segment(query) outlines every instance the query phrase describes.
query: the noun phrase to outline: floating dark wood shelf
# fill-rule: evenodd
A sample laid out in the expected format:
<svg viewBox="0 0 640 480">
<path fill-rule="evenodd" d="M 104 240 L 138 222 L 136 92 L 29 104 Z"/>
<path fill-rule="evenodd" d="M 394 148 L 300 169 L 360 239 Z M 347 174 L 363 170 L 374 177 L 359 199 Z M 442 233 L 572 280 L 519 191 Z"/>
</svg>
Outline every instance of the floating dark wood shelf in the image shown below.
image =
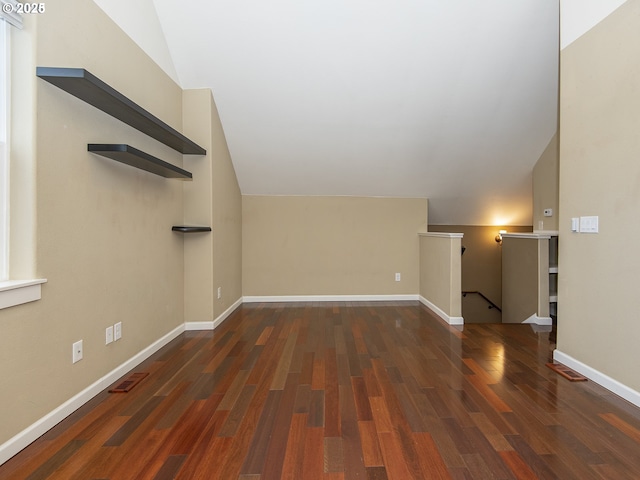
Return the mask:
<svg viewBox="0 0 640 480">
<path fill-rule="evenodd" d="M 187 180 L 193 179 L 191 173 L 178 167 L 125 144 L 88 144 L 88 151 L 108 158 L 167 178 L 173 178 Z"/>
<path fill-rule="evenodd" d="M 206 150 L 141 107 L 86 70 L 81 68 L 37 67 L 36 72 L 37 76 L 73 95 L 172 148 L 184 154 L 193 154 L 202 155 L 206 154 Z"/>
<path fill-rule="evenodd" d="M 208 232 L 212 231 L 211 227 L 199 226 L 173 226 L 172 231 L 184 233 L 191 233 Z"/>
</svg>

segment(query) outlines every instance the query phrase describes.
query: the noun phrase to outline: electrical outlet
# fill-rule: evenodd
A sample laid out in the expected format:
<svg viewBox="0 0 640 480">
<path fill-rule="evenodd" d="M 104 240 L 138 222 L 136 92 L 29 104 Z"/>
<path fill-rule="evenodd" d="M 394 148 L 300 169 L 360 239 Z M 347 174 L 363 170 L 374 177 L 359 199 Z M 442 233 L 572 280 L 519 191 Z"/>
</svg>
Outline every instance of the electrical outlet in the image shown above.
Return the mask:
<svg viewBox="0 0 640 480">
<path fill-rule="evenodd" d="M 401 280 L 401 273 L 395 273 L 395 280 L 396 282 L 400 282 Z"/>
<path fill-rule="evenodd" d="M 218 287 L 217 292 L 217 298 L 220 299 L 221 299 L 222 291 L 222 287 Z"/>
<path fill-rule="evenodd" d="M 553 209 L 549 208 L 545 209 L 544 209 L 543 213 L 545 217 L 549 217 L 553 216 Z"/>
<path fill-rule="evenodd" d="M 73 344 L 72 349 L 73 347 L 72 356 L 72 361 L 73 363 L 77 363 L 78 361 L 82 360 L 83 356 L 83 341 L 81 340 L 74 343 Z"/>
<path fill-rule="evenodd" d="M 110 326 L 106 328 L 105 337 L 105 344 L 107 345 L 113 342 L 114 340 L 114 330 L 113 326 Z"/>
<path fill-rule="evenodd" d="M 119 322 L 114 325 L 114 340 L 119 340 L 122 336 L 122 322 Z"/>
</svg>

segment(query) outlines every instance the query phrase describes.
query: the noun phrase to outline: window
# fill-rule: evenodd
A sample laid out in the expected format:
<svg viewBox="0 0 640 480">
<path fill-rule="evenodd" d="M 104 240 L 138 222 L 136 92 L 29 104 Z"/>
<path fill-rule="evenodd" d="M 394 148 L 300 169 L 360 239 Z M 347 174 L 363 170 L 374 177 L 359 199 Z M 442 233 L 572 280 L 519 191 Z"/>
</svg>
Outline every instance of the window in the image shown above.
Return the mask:
<svg viewBox="0 0 640 480">
<path fill-rule="evenodd" d="M 8 267 L 8 256 L 9 214 L 8 208 L 9 196 L 9 173 L 8 150 L 8 106 L 9 102 L 8 87 L 8 58 L 9 53 L 8 36 L 8 27 L 6 21 L 0 21 L 0 281 L 7 281 L 9 272 Z"/>
<path fill-rule="evenodd" d="M 9 231 L 10 219 L 9 190 L 10 180 L 9 176 L 10 156 L 9 142 L 10 136 L 10 100 L 11 96 L 10 73 L 10 32 L 14 27 L 22 28 L 22 20 L 18 12 L 18 2 L 14 0 L 0 0 L 0 143 L 0 309 L 10 307 L 37 300 L 41 298 L 41 284 L 47 281 L 43 279 L 27 279 L 13 280 L 9 278 Z"/>
<path fill-rule="evenodd" d="M 9 280 L 9 229 L 10 221 L 9 198 L 10 193 L 9 170 L 10 165 L 9 158 L 9 136 L 10 100 L 11 96 L 10 85 L 10 29 L 16 27 L 22 29 L 22 19 L 17 0 L 0 0 L 0 88 L 0 283 Z"/>
</svg>

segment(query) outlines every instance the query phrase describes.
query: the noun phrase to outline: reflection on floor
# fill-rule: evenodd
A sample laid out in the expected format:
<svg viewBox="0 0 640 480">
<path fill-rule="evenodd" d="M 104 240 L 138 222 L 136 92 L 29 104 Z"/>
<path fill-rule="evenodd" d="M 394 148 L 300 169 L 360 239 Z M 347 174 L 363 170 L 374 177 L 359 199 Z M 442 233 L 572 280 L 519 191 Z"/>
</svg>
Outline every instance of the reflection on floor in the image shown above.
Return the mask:
<svg viewBox="0 0 640 480">
<path fill-rule="evenodd" d="M 529 325 L 476 324 L 450 327 L 417 301 L 392 303 L 280 304 L 244 304 L 214 331 L 186 332 L 134 370 L 150 374 L 128 393 L 110 394 L 105 391 L 0 468 L 0 479 L 239 479 L 243 480 L 300 479 L 547 479 L 640 479 L 640 410 L 591 381 L 570 382 L 546 367 L 554 347 L 555 331 L 537 331 Z"/>
</svg>

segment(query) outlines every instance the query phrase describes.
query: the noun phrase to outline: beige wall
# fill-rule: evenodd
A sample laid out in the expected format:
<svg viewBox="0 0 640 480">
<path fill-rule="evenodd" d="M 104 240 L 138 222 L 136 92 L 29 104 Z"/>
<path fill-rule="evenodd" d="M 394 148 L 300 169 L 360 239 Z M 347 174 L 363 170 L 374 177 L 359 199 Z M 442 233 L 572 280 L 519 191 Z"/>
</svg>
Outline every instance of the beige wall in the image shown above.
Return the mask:
<svg viewBox="0 0 640 480">
<path fill-rule="evenodd" d="M 181 166 L 182 155 L 45 82 L 35 78 L 35 65 L 84 67 L 173 126 L 182 129 L 182 91 L 90 1 L 68 0 L 38 16 L 28 16 L 26 29 L 17 33 L 14 56 L 22 67 L 20 94 L 12 103 L 29 128 L 16 133 L 17 161 L 16 172 L 34 180 L 35 191 L 24 199 L 36 221 L 30 255 L 35 261 L 20 261 L 19 275 L 48 278 L 40 301 L 0 311 L 0 387 L 5 394 L 0 397 L 0 443 L 7 440 L 183 322 L 183 239 L 171 232 L 171 226 L 183 222 L 182 182 L 159 177 L 88 153 L 86 143 L 126 143 Z M 105 328 L 117 322 L 123 323 L 123 339 L 105 347 Z M 71 364 L 71 343 L 84 340 L 84 360 Z M 12 178 L 12 190 L 19 191 L 18 174 Z M 13 237 L 17 249 L 21 239 Z"/>
<path fill-rule="evenodd" d="M 533 227 L 535 230 L 558 231 L 559 201 L 559 172 L 558 141 L 556 133 L 534 167 L 533 174 Z M 549 208 L 553 209 L 553 215 L 549 217 L 544 217 L 544 210 Z"/>
<path fill-rule="evenodd" d="M 461 305 L 461 238 L 440 237 L 427 234 L 419 236 L 420 246 L 420 296 L 438 308 L 449 317 L 458 318 L 462 316 Z"/>
<path fill-rule="evenodd" d="M 429 232 L 458 232 L 463 233 L 462 244 L 466 249 L 461 258 L 462 280 L 462 291 L 477 291 L 481 292 L 498 306 L 502 306 L 502 248 L 494 239 L 501 229 L 513 233 L 531 231 L 531 227 L 523 226 L 486 226 L 464 225 L 429 225 Z M 474 295 L 468 295 L 462 299 L 462 315 L 467 323 L 496 323 L 501 321 L 500 312 L 494 309 L 489 309 L 487 302 Z"/>
<path fill-rule="evenodd" d="M 186 159 L 185 166 L 193 175 L 193 181 L 184 183 L 184 225 L 213 227 L 213 211 L 212 166 L 213 162 L 212 141 L 212 101 L 210 91 L 205 89 L 183 91 L 183 120 L 184 134 L 207 150 L 207 154 L 203 156 L 195 156 Z M 215 290 L 213 276 L 213 233 L 196 233 L 184 235 L 184 314 L 185 322 L 209 322 L 214 320 L 214 308 Z"/>
<path fill-rule="evenodd" d="M 637 280 L 640 276 L 640 251 L 638 247 L 640 224 L 637 220 L 640 209 L 640 95 L 640 0 L 629 0 L 599 24 L 561 52 L 560 161 L 560 211 L 558 319 L 558 350 L 640 392 L 640 378 L 636 369 L 640 363 L 640 323 L 637 319 L 640 303 Z M 579 234 L 570 232 L 570 218 L 586 215 L 599 215 L 600 234 Z"/>
<path fill-rule="evenodd" d="M 213 161 L 211 182 L 213 190 L 213 259 L 214 287 L 217 294 L 217 288 L 221 286 L 221 298 L 214 297 L 214 317 L 217 318 L 242 296 L 242 199 L 239 186 L 215 103 L 212 98 L 212 113 L 211 117 L 212 131 L 212 147 Z"/>
<path fill-rule="evenodd" d="M 215 103 L 209 88 L 183 91 L 184 132 L 200 145 L 207 149 L 207 155 L 188 157 L 184 164 L 194 175 L 193 181 L 184 184 L 184 223 L 188 225 L 207 226 L 213 227 L 211 232 L 184 235 L 185 275 L 185 322 L 213 321 L 241 297 L 241 227 L 241 194 Z M 217 288 L 221 287 L 221 298 L 217 297 Z"/>
<path fill-rule="evenodd" d="M 500 307 L 502 301 L 502 276 L 501 265 L 502 247 L 494 240 L 500 230 L 506 230 L 511 233 L 530 232 L 532 227 L 526 226 L 486 226 L 464 225 L 429 225 L 429 232 L 458 232 L 463 233 L 462 244 L 466 249 L 461 259 L 462 263 L 462 291 L 480 291 Z"/>
<path fill-rule="evenodd" d="M 243 230 L 242 234 L 243 256 L 243 296 L 328 295 L 372 295 L 417 294 L 419 278 L 418 259 L 418 229 L 426 227 L 427 213 L 427 199 L 342 197 L 248 196 L 243 196 L 242 212 Z M 402 280 L 395 283 L 394 276 L 396 272 L 401 273 Z"/>
<path fill-rule="evenodd" d="M 521 323 L 533 316 L 542 317 L 548 317 L 549 313 L 548 276 L 549 254 L 549 240 L 545 238 L 517 238 L 507 236 L 503 237 L 502 253 L 502 299 L 502 323 Z"/>
</svg>

